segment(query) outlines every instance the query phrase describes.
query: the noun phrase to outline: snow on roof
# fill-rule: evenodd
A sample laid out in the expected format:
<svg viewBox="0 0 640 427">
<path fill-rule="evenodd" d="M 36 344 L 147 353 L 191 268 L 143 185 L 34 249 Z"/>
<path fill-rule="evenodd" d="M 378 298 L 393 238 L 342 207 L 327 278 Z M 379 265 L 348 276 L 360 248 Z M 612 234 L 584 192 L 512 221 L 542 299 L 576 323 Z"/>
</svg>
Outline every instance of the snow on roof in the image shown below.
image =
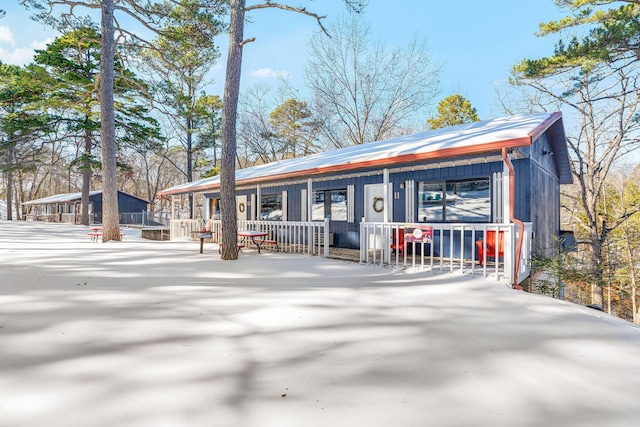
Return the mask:
<svg viewBox="0 0 640 427">
<path fill-rule="evenodd" d="M 236 183 L 262 182 L 288 178 L 342 172 L 378 166 L 386 167 L 397 164 L 495 151 L 505 147 L 529 146 L 533 140 L 557 122 L 561 123 L 561 112 L 519 115 L 465 124 L 408 135 L 330 151 L 299 158 L 289 159 L 242 169 L 236 171 Z M 213 177 L 178 185 L 160 192 L 164 195 L 185 193 L 195 191 L 202 191 L 219 187 L 220 176 Z M 561 143 L 565 144 L 563 136 Z"/>
<path fill-rule="evenodd" d="M 62 203 L 75 201 L 81 199 L 82 193 L 78 192 L 75 193 L 60 194 L 43 198 L 33 200 L 22 203 L 24 205 L 36 205 L 41 204 Z M 93 191 L 89 193 L 90 196 L 102 193 L 102 191 Z"/>
<path fill-rule="evenodd" d="M 81 200 L 82 192 L 72 193 L 60 194 L 56 195 L 33 200 L 22 203 L 24 205 L 37 205 L 59 203 L 64 203 L 77 201 Z M 144 202 L 149 203 L 149 201 L 133 195 L 126 193 L 122 191 L 118 191 L 119 194 L 124 194 L 131 197 L 138 199 Z M 97 190 L 89 192 L 89 196 L 97 195 L 102 193 L 102 190 Z"/>
</svg>

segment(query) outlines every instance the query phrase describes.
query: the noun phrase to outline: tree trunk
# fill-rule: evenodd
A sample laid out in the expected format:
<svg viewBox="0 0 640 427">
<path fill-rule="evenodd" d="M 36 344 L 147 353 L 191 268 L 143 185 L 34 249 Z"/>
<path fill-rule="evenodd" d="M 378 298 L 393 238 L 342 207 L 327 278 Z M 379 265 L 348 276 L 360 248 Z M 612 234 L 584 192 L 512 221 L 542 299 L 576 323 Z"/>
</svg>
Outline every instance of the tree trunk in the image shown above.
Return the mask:
<svg viewBox="0 0 640 427">
<path fill-rule="evenodd" d="M 8 162 L 9 168 L 6 174 L 7 178 L 6 195 L 6 210 L 7 220 L 10 221 L 13 219 L 12 212 L 12 201 L 13 197 L 12 193 L 13 183 L 13 174 L 11 169 L 12 165 L 12 148 L 8 151 L 9 153 L 9 158 Z"/>
<path fill-rule="evenodd" d="M 6 174 L 7 176 L 6 199 L 6 206 L 7 220 L 9 221 L 13 220 L 13 213 L 12 209 L 13 203 L 13 169 L 15 157 L 15 150 L 14 146 L 10 146 L 10 147 L 7 151 L 7 161 L 8 169 Z M 10 141 L 14 138 L 10 137 L 8 141 Z"/>
<path fill-rule="evenodd" d="M 86 130 L 85 132 L 84 139 L 85 146 L 84 148 L 82 170 L 82 183 L 81 206 L 81 224 L 85 225 L 89 225 L 89 196 L 91 184 L 91 162 L 92 140 L 90 131 Z"/>
<path fill-rule="evenodd" d="M 193 140 L 192 136 L 193 128 L 193 121 L 191 117 L 186 117 L 187 143 L 187 182 L 193 182 Z M 194 196 L 193 192 L 188 193 L 189 207 L 189 218 L 193 220 L 195 211 L 194 202 Z"/>
<path fill-rule="evenodd" d="M 237 243 L 237 218 L 235 202 L 235 174 L 236 140 L 236 123 L 242 60 L 242 45 L 244 34 L 244 14 L 245 0 L 231 0 L 230 4 L 231 8 L 229 36 L 229 46 L 224 93 L 222 119 L 222 147 L 220 180 L 221 198 L 221 214 L 222 232 L 221 241 L 222 245 L 221 260 L 234 260 L 238 258 Z"/>
<path fill-rule="evenodd" d="M 22 218 L 20 210 L 20 205 L 21 205 L 20 201 L 18 188 L 16 184 L 16 187 L 13 192 L 14 196 L 14 205 L 16 217 L 16 220 L 20 221 Z"/>
<path fill-rule="evenodd" d="M 640 312 L 638 308 L 637 299 L 636 271 L 636 261 L 632 249 L 631 245 L 629 241 L 630 237 L 625 231 L 625 240 L 626 257 L 627 267 L 629 271 L 629 278 L 631 286 L 632 314 L 634 324 L 640 324 Z"/>
<path fill-rule="evenodd" d="M 603 269 L 604 261 L 602 244 L 600 240 L 600 235 L 596 230 L 595 235 L 599 237 L 594 238 L 592 233 L 591 242 L 596 242 L 591 245 L 592 249 L 591 260 L 592 260 L 593 270 L 591 290 L 591 303 L 604 308 L 604 278 Z"/>
<path fill-rule="evenodd" d="M 101 117 L 101 137 L 103 186 L 102 203 L 103 243 L 112 240 L 120 240 L 117 181 L 116 146 L 114 100 L 114 56 L 115 52 L 114 29 L 114 0 L 102 0 L 101 60 L 100 65 L 100 95 Z"/>
</svg>

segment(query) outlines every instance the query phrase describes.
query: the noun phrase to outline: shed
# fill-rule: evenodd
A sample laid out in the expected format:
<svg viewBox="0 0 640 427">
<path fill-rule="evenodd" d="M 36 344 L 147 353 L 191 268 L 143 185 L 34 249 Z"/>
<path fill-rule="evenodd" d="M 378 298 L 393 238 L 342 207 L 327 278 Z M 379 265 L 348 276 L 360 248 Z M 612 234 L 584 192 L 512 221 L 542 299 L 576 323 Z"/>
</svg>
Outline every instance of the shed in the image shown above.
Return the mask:
<svg viewBox="0 0 640 427">
<path fill-rule="evenodd" d="M 56 195 L 24 202 L 22 205 L 28 209 L 26 216 L 27 220 L 40 221 L 56 222 L 79 223 L 81 214 L 81 202 L 82 192 L 61 194 Z M 141 224 L 147 212 L 149 202 L 143 199 L 118 190 L 118 206 L 120 214 L 120 224 Z M 89 212 L 91 223 L 102 223 L 102 191 L 93 191 L 89 193 Z"/>
</svg>

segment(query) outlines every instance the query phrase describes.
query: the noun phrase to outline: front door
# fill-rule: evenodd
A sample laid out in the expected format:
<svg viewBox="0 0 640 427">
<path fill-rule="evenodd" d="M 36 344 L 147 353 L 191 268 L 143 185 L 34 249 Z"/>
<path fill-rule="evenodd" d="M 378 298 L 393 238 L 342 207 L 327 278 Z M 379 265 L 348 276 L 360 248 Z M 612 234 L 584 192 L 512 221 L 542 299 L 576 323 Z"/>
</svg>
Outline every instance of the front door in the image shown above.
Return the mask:
<svg viewBox="0 0 640 427">
<path fill-rule="evenodd" d="M 236 196 L 237 218 L 240 221 L 246 221 L 247 219 L 247 196 L 245 195 L 240 195 Z"/>
<path fill-rule="evenodd" d="M 384 189 L 384 184 L 375 184 L 365 185 L 364 190 L 364 207 L 364 222 L 384 222 L 384 210 L 387 209 L 388 213 L 387 217 L 391 220 L 393 216 L 391 199 L 393 195 L 391 182 L 388 185 L 387 198 L 390 200 L 385 200 Z"/>
</svg>

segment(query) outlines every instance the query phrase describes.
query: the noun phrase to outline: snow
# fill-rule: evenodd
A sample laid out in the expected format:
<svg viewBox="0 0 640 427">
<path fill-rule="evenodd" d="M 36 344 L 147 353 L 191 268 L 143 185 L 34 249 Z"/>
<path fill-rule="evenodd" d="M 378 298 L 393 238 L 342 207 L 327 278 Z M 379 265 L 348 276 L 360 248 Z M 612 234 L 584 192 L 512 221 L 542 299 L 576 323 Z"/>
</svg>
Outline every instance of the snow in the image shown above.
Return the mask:
<svg viewBox="0 0 640 427">
<path fill-rule="evenodd" d="M 92 243 L 86 234 L 88 227 L 59 224 L 2 221 L 0 225 L 0 426 L 9 426 L 275 426 L 558 426 L 636 426 L 640 411 L 637 398 L 640 387 L 640 328 L 600 312 L 545 297 L 516 291 L 488 279 L 455 274 L 414 273 L 305 256 L 246 250 L 237 261 L 220 261 L 215 244 L 207 244 L 203 254 L 198 254 L 198 242 L 158 242 L 139 239 L 139 231 L 127 229 L 124 242 Z"/>
<path fill-rule="evenodd" d="M 25 205 L 37 204 L 58 203 L 62 203 L 74 201 L 81 199 L 82 194 L 80 191 L 75 193 L 71 193 L 59 194 L 29 201 L 22 203 Z M 102 191 L 93 191 L 89 193 L 90 197 L 92 195 L 100 194 Z"/>
<path fill-rule="evenodd" d="M 287 174 L 297 174 L 305 177 L 308 173 L 343 165 L 365 165 L 370 162 L 400 158 L 404 156 L 441 152 L 447 150 L 484 146 L 491 146 L 494 151 L 497 143 L 506 143 L 518 139 L 525 139 L 533 135 L 548 121 L 560 116 L 554 113 L 534 113 L 500 118 L 459 125 L 360 145 L 343 148 L 322 153 L 265 164 L 236 171 L 236 181 L 252 180 Z M 161 194 L 175 194 L 214 188 L 219 185 L 220 177 L 216 176 L 179 185 L 162 191 Z"/>
</svg>

